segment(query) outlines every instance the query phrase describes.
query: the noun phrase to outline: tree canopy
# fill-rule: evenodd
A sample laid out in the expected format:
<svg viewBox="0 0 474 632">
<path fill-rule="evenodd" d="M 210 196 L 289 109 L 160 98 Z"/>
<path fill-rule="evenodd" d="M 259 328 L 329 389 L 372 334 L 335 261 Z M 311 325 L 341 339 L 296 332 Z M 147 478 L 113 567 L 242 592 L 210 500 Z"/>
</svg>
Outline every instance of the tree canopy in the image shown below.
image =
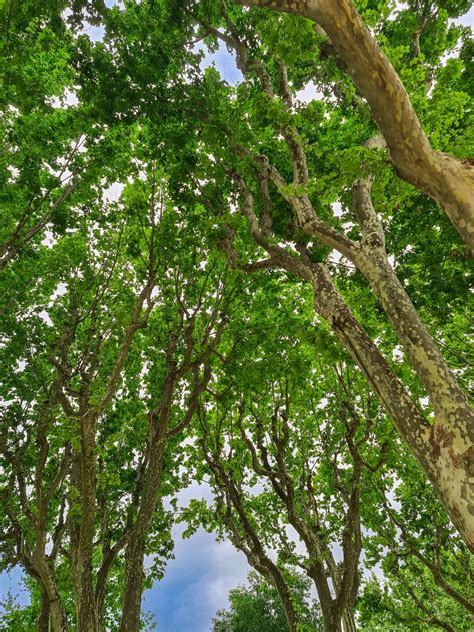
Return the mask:
<svg viewBox="0 0 474 632">
<path fill-rule="evenodd" d="M 43 2 L 4 0 L 2 10 L 0 78 L 0 251 L 1 569 L 22 568 L 31 600 L 25 608 L 8 599 L 1 622 L 7 630 L 130 632 L 148 628 L 142 593 L 163 577 L 173 552 L 172 527 L 181 522 L 188 537 L 201 527 L 243 552 L 252 570 L 249 587 L 231 592 L 229 609 L 216 614 L 214 630 L 252 630 L 248 621 L 263 619 L 258 630 L 442 630 L 468 632 L 474 616 L 474 414 L 468 397 L 472 378 L 472 258 L 474 250 L 473 33 L 459 21 L 472 4 L 467 0 L 291 0 L 120 0 L 47 0 Z M 205 485 L 209 496 L 182 504 L 180 492 L 193 483 Z M 235 65 L 236 82 L 226 81 L 213 61 L 223 55 Z M 307 597 L 314 589 L 317 607 Z"/>
</svg>

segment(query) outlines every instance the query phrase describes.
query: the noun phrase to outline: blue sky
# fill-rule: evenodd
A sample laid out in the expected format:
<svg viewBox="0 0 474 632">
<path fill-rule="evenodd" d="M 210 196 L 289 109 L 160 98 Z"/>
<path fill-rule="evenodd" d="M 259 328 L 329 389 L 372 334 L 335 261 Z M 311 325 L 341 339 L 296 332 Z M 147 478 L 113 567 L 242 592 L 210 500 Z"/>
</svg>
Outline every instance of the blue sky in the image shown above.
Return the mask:
<svg viewBox="0 0 474 632">
<path fill-rule="evenodd" d="M 182 540 L 176 532 L 175 559 L 170 562 L 166 571 L 165 578 L 144 595 L 144 609 L 153 612 L 157 618 L 159 632 L 206 632 L 210 630 L 211 620 L 217 610 L 227 605 L 227 598 L 229 590 L 244 582 L 249 568 L 243 554 L 236 551 L 229 542 L 216 543 L 213 536 L 201 530 L 187 540 Z"/>
<path fill-rule="evenodd" d="M 144 609 L 153 613 L 158 623 L 158 632 L 209 632 L 212 617 L 217 610 L 226 606 L 229 590 L 244 582 L 250 568 L 244 555 L 236 550 L 230 542 L 216 542 L 215 537 L 201 529 L 188 539 L 182 539 L 183 525 L 178 525 L 173 530 L 175 546 L 174 557 L 167 565 L 165 577 L 144 595 Z M 193 484 L 178 494 L 178 506 L 182 507 L 187 506 L 192 498 L 209 500 L 212 496 L 209 486 L 205 484 Z"/>
</svg>

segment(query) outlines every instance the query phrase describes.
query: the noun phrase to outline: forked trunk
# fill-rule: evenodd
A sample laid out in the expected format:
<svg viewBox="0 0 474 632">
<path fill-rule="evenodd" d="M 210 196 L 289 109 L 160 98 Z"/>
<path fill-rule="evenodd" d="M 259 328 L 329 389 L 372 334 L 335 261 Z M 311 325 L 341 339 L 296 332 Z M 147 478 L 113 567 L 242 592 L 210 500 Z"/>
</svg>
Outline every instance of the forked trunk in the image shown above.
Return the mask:
<svg viewBox="0 0 474 632">
<path fill-rule="evenodd" d="M 435 420 L 428 436 L 426 448 L 433 474 L 437 479 L 437 486 L 443 497 L 443 501 L 450 515 L 469 547 L 474 550 L 474 489 L 470 483 L 474 461 L 474 412 L 465 395 L 426 328 L 389 262 L 385 252 L 371 248 L 358 256 L 357 265 L 368 280 L 396 332 L 427 392 L 434 410 Z"/>
</svg>

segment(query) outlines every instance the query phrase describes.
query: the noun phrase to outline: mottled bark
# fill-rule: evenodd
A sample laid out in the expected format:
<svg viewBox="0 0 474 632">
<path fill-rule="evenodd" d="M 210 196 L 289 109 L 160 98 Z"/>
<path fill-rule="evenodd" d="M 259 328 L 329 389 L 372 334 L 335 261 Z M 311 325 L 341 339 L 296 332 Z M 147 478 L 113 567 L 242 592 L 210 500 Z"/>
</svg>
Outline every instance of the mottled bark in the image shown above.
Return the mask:
<svg viewBox="0 0 474 632">
<path fill-rule="evenodd" d="M 378 46 L 354 6 L 351 0 L 309 0 L 305 2 L 293 0 L 240 0 L 240 4 L 288 12 L 314 20 L 322 27 L 343 59 L 352 78 L 370 106 L 373 116 L 384 136 L 396 170 L 399 176 L 432 197 L 445 211 L 470 249 L 474 251 L 474 170 L 469 163 L 464 163 L 450 156 L 433 150 L 424 132 L 406 91 L 397 73 L 388 59 Z"/>
<path fill-rule="evenodd" d="M 474 550 L 474 487 L 472 481 L 474 458 L 474 413 L 465 394 L 444 359 L 399 280 L 388 259 L 384 244 L 383 229 L 372 205 L 370 193 L 370 178 L 356 181 L 354 188 L 354 205 L 362 231 L 362 240 L 351 258 L 371 285 L 410 359 L 412 365 L 426 388 L 435 414 L 435 421 L 427 439 L 426 449 L 430 457 L 431 467 L 440 473 L 438 484 L 445 505 L 452 519 L 470 548 Z"/>
<path fill-rule="evenodd" d="M 267 174 L 293 209 L 299 224 L 308 234 L 333 247 L 354 263 L 370 283 L 407 352 L 429 395 L 435 411 L 436 421 L 429 434 L 425 434 L 423 440 L 426 465 L 430 468 L 429 479 L 438 478 L 437 489 L 451 518 L 469 547 L 473 549 L 474 494 L 471 468 L 474 461 L 474 415 L 465 394 L 447 365 L 421 320 L 390 264 L 386 253 L 383 228 L 373 208 L 370 193 L 371 179 L 367 178 L 356 181 L 353 188 L 355 209 L 362 232 L 361 242 L 355 242 L 334 230 L 318 218 L 308 196 L 291 193 L 277 170 L 263 160 Z M 305 184 L 307 180 L 304 151 L 300 140 L 294 134 L 292 143 L 287 143 L 294 167 L 294 182 Z M 287 258 L 287 262 L 299 276 L 311 280 L 301 263 Z M 328 300 L 324 295 L 317 310 L 327 319 L 332 318 Z M 253 223 L 253 232 L 264 246 L 257 218 L 250 218 Z M 397 409 L 396 401 L 388 409 L 393 418 Z M 369 146 L 380 146 L 380 139 L 373 138 Z M 261 171 L 262 158 L 257 158 L 256 162 Z M 352 344 L 346 335 L 345 347 Z M 321 269 L 314 267 L 313 274 L 317 269 L 321 277 Z M 293 143 L 298 144 L 298 152 L 293 147 Z M 366 363 L 366 376 L 370 366 Z M 385 389 L 385 398 L 389 391 Z"/>
<path fill-rule="evenodd" d="M 334 286 L 327 271 L 321 266 L 316 266 L 314 270 L 315 274 L 315 305 L 317 310 L 329 323 L 343 345 L 364 373 L 401 434 L 416 457 L 436 490 L 454 524 L 470 549 L 474 550 L 473 525 L 473 517 L 469 499 L 472 493 L 470 487 L 469 472 L 474 462 L 469 456 L 473 452 L 467 444 L 469 433 L 473 430 L 465 426 L 466 434 L 462 435 L 459 427 L 447 426 L 445 422 L 436 420 L 434 427 L 428 424 L 388 365 L 386 361 L 370 338 L 354 317 Z"/>
</svg>

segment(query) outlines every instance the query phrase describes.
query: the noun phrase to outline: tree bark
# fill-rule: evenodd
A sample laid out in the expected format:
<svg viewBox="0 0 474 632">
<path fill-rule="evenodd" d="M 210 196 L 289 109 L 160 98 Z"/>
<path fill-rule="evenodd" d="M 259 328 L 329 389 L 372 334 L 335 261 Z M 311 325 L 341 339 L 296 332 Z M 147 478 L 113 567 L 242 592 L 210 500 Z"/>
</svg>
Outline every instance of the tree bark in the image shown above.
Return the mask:
<svg viewBox="0 0 474 632">
<path fill-rule="evenodd" d="M 37 632 L 49 632 L 50 610 L 50 604 L 48 596 L 46 591 L 43 586 L 41 596 L 40 605 L 40 609 L 36 623 L 36 628 Z"/>
<path fill-rule="evenodd" d="M 166 436 L 160 433 L 159 437 L 155 435 L 152 445 L 140 506 L 135 524 L 130 534 L 126 548 L 125 557 L 124 590 L 123 609 L 119 632 L 138 632 L 140 628 L 141 602 L 143 589 L 145 543 L 147 533 L 155 512 L 158 500 L 158 492 L 161 482 L 162 464 L 166 440 Z"/>
<path fill-rule="evenodd" d="M 335 248 L 355 265 L 365 277 L 379 300 L 401 343 L 404 347 L 431 400 L 435 414 L 435 423 L 423 440 L 425 452 L 432 470 L 440 472 L 438 489 L 448 513 L 469 547 L 474 551 L 474 487 L 471 482 L 474 459 L 474 413 L 465 394 L 444 359 L 389 262 L 385 249 L 383 229 L 373 208 L 370 193 L 370 178 L 356 181 L 354 185 L 354 205 L 362 232 L 362 240 L 358 243 L 344 238 L 336 239 L 322 231 L 308 196 L 299 197 L 287 194 L 286 199 L 292 206 L 303 230 Z M 327 319 L 331 318 L 330 305 L 323 296 L 317 310 Z M 397 406 L 395 401 L 387 409 L 395 420 Z M 286 268 L 306 278 L 295 264 Z M 347 338 L 344 344 L 347 349 L 350 342 Z M 339 305 L 344 309 L 344 301 Z"/>
<path fill-rule="evenodd" d="M 431 430 L 427 448 L 431 453 L 434 467 L 442 472 L 440 483 L 445 501 L 449 503 L 451 516 L 457 515 L 457 525 L 472 550 L 474 549 L 474 490 L 470 484 L 474 459 L 474 413 L 466 397 L 439 351 L 434 341 L 425 327 L 384 253 L 373 250 L 360 255 L 359 267 L 372 286 L 407 353 L 414 368 L 425 386 L 434 410 L 435 422 Z"/>
<path fill-rule="evenodd" d="M 39 580 L 40 579 L 42 591 L 41 604 L 41 610 L 37 622 L 37 629 L 40 630 L 40 625 L 44 625 L 46 619 L 46 630 L 49 630 L 49 622 L 50 620 L 53 632 L 67 632 L 68 627 L 66 614 L 49 567 L 43 556 L 41 558 L 35 553 L 32 561 Z"/>
<path fill-rule="evenodd" d="M 469 248 L 474 252 L 474 168 L 450 156 L 433 150 L 424 132 L 401 80 L 389 60 L 377 45 L 351 0 L 239 0 L 240 4 L 294 13 L 317 22 L 324 30 L 343 59 L 352 78 L 369 105 L 375 120 L 384 136 L 397 173 L 403 179 L 412 184 L 434 199 L 444 210 Z"/>
<path fill-rule="evenodd" d="M 357 630 L 355 619 L 353 613 L 350 609 L 344 611 L 342 618 L 342 626 L 343 632 L 356 632 Z"/>
<path fill-rule="evenodd" d="M 473 430 L 466 415 L 461 427 L 455 427 L 453 423 L 453 407 L 445 405 L 447 418 L 442 418 L 433 427 L 426 421 L 376 346 L 355 318 L 334 284 L 327 268 L 321 264 L 312 264 L 305 253 L 301 256 L 290 255 L 284 248 L 270 244 L 261 231 L 259 223 L 253 209 L 253 196 L 242 179 L 236 178 L 244 197 L 243 213 L 247 216 L 251 229 L 251 233 L 256 242 L 272 257 L 264 263 L 268 266 L 281 267 L 313 285 L 315 311 L 326 320 L 354 361 L 361 369 L 402 436 L 419 462 L 428 478 L 435 488 L 453 523 L 470 549 L 474 552 L 474 517 L 472 513 L 472 470 L 474 461 L 469 443 L 469 435 Z M 296 212 L 303 229 L 314 220 L 314 211 L 309 207 L 309 220 L 303 221 L 297 209 L 301 200 L 296 199 Z M 354 253 L 355 242 L 343 238 L 350 259 Z M 429 355 L 420 359 L 425 366 Z M 377 225 L 372 223 L 373 217 L 370 222 L 377 234 Z M 380 242 L 384 235 L 375 235 Z M 441 386 L 445 393 L 447 387 Z"/>
<path fill-rule="evenodd" d="M 343 345 L 363 372 L 389 414 L 397 428 L 420 463 L 443 503 L 451 519 L 470 549 L 474 551 L 474 522 L 472 513 L 470 481 L 466 476 L 473 466 L 474 459 L 469 460 L 470 449 L 466 451 L 469 433 L 473 430 L 465 426 L 466 434 L 462 436 L 459 429 L 449 425 L 451 418 L 436 420 L 435 426 L 430 426 L 415 405 L 373 342 L 354 317 L 335 287 L 326 269 L 321 265 L 313 266 L 314 278 L 313 282 L 316 311 L 328 321 Z"/>
<path fill-rule="evenodd" d="M 352 260 L 366 278 L 375 293 L 409 357 L 429 396 L 435 415 L 435 422 L 431 430 L 427 447 L 430 453 L 433 467 L 443 472 L 439 482 L 446 503 L 449 503 L 449 512 L 463 536 L 472 551 L 474 547 L 474 489 L 471 483 L 474 458 L 474 413 L 465 394 L 448 366 L 389 262 L 384 245 L 383 231 L 372 204 L 370 193 L 370 179 L 356 181 L 354 188 L 354 205 L 363 233 L 363 238 Z"/>
<path fill-rule="evenodd" d="M 81 418 L 81 446 L 80 469 L 81 493 L 81 513 L 79 531 L 79 544 L 76 568 L 78 592 L 77 614 L 78 628 L 83 632 L 98 632 L 98 627 L 94 584 L 93 559 L 94 536 L 95 530 L 96 496 L 95 418 L 86 414 Z"/>
</svg>

